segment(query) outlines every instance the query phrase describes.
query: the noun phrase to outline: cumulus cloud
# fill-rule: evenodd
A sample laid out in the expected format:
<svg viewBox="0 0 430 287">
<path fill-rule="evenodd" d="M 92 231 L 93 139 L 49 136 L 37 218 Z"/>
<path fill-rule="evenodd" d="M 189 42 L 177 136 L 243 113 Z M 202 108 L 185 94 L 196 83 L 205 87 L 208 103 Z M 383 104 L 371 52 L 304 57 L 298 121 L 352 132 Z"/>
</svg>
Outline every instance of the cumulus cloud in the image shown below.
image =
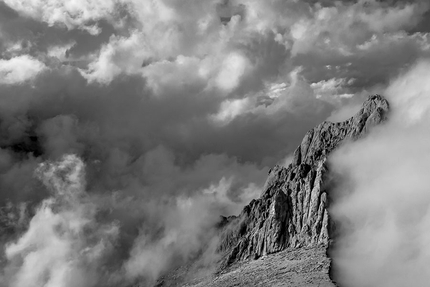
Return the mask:
<svg viewBox="0 0 430 287">
<path fill-rule="evenodd" d="M 324 50 L 334 52 L 344 56 L 351 56 L 356 45 L 376 34 L 395 32 L 402 29 L 407 29 L 416 25 L 422 15 L 429 7 L 424 3 L 400 4 L 396 6 L 386 5 L 377 1 L 357 1 L 357 3 L 342 5 L 336 5 L 332 7 L 323 7 L 314 10 L 313 17 L 305 18 L 291 26 L 291 35 L 294 42 L 292 49 L 293 54 L 307 53 L 311 51 L 320 50 Z"/>
<path fill-rule="evenodd" d="M 243 99 L 239 99 L 227 100 L 222 103 L 220 107 L 220 111 L 216 114 L 212 116 L 212 119 L 216 122 L 223 123 L 227 123 L 234 119 L 237 115 L 238 116 L 244 112 L 249 108 L 250 101 L 247 97 Z"/>
<path fill-rule="evenodd" d="M 91 34 L 96 34 L 100 33 L 100 28 L 92 23 L 104 18 L 111 18 L 115 13 L 119 3 L 114 1 L 86 1 L 86 0 L 74 2 L 62 1 L 41 0 L 31 1 L 32 2 L 25 1 L 5 0 L 6 5 L 28 17 L 44 21 L 50 25 L 61 24 L 65 26 L 69 29 L 78 28 L 86 30 Z"/>
<path fill-rule="evenodd" d="M 315 83 L 333 78 L 357 78 L 355 85 L 344 88 L 343 94 L 352 94 L 364 85 L 371 85 L 391 76 L 390 70 L 395 70 L 413 57 L 425 53 L 427 42 L 425 34 L 401 34 L 397 31 L 408 31 L 417 24 L 429 6 L 424 2 L 408 3 L 398 2 L 392 5 L 377 1 L 364 1 L 339 3 L 331 5 L 310 4 L 305 2 L 285 1 L 276 1 L 263 5 L 257 1 L 242 3 L 231 1 L 226 4 L 230 8 L 217 11 L 217 3 L 203 1 L 197 5 L 191 2 L 163 1 L 125 1 L 70 4 L 61 2 L 40 1 L 31 5 L 23 5 L 19 2 L 7 3 L 14 9 L 41 21 L 48 19 L 53 23 L 62 23 L 72 29 L 96 25 L 108 33 L 101 38 L 98 46 L 78 61 L 69 60 L 71 65 L 78 65 L 82 74 L 88 80 L 107 84 L 120 75 L 142 75 L 159 91 L 166 82 L 172 81 L 174 85 L 182 85 L 189 80 L 160 80 L 158 75 L 177 71 L 172 78 L 186 74 L 180 71 L 190 68 L 177 58 L 192 59 L 193 64 L 189 71 L 191 82 L 195 83 L 195 79 L 221 87 L 220 93 L 230 92 L 246 82 L 247 76 L 256 79 L 250 71 L 260 68 L 258 61 L 249 49 L 256 44 L 256 39 L 270 38 L 281 46 L 287 54 L 282 54 L 273 47 L 272 53 L 278 54 L 278 61 L 272 65 L 281 64 L 290 51 L 296 65 L 302 65 L 308 81 Z M 79 40 L 69 51 L 84 51 L 89 42 Z M 362 58 L 368 58 L 380 68 L 367 70 L 368 64 L 361 64 Z M 220 19 L 225 13 L 233 15 L 232 19 L 225 25 L 220 24 Z M 122 25 L 105 26 L 113 18 Z M 333 62 L 336 69 L 326 70 L 327 62 Z M 52 47 L 64 47 L 71 43 L 69 38 L 66 43 L 57 44 Z M 370 71 L 374 80 L 366 80 Z M 234 14 L 246 15 L 236 20 Z M 385 46 L 390 46 L 390 53 L 386 52 Z M 409 51 L 401 55 L 396 51 Z M 377 49 L 367 50 L 375 45 Z M 392 63 L 386 59 L 395 59 Z M 49 54 L 54 53 L 51 47 Z"/>
<path fill-rule="evenodd" d="M 337 202 L 332 209 L 332 214 L 340 226 L 339 235 L 333 252 L 336 278 L 340 284 L 347 286 L 426 286 L 429 280 L 428 273 L 424 270 L 430 260 L 428 247 L 430 199 L 426 172 L 429 168 L 429 150 L 428 143 L 430 139 L 426 132 L 430 118 L 430 91 L 428 83 L 430 62 L 423 60 L 392 82 L 384 92 L 393 107 L 387 123 L 373 130 L 366 138 L 339 149 L 331 159 L 331 165 L 340 178 L 336 192 Z"/>
<path fill-rule="evenodd" d="M 306 81 L 300 74 L 302 68 L 300 67 L 293 70 L 284 77 L 282 82 L 266 83 L 263 93 L 257 93 L 252 96 L 249 95 L 243 98 L 235 99 L 230 99 L 224 100 L 221 104 L 218 112 L 210 117 L 213 121 L 219 124 L 226 124 L 238 117 L 249 115 L 266 116 L 271 116 L 286 112 L 292 116 L 296 116 L 311 109 L 318 114 L 320 112 L 325 115 L 325 111 L 316 111 L 326 103 L 318 99 L 321 98 L 319 91 L 325 87 L 318 87 L 319 83 L 309 85 Z M 332 87 L 331 96 L 335 95 L 334 89 Z"/>
<path fill-rule="evenodd" d="M 355 79 L 351 79 L 347 81 L 343 78 L 340 79 L 332 78 L 333 79 L 325 80 L 316 83 L 312 83 L 311 86 L 314 90 L 317 97 L 324 97 L 329 99 L 336 95 L 340 97 L 351 97 L 354 95 L 352 94 L 340 94 L 339 96 L 339 91 L 347 85 L 353 84 L 354 80 Z"/>
<path fill-rule="evenodd" d="M 30 56 L 26 55 L 14 57 L 8 60 L 0 59 L 0 74 L 1 78 L 0 80 L 0 84 L 7 84 L 11 85 L 18 84 L 34 79 L 37 75 L 47 68 L 45 64 L 34 58 Z"/>
<path fill-rule="evenodd" d="M 103 83 L 110 83 L 114 78 L 122 73 L 138 73 L 142 66 L 142 64 L 145 59 L 145 47 L 139 38 L 143 37 L 137 33 L 128 38 L 111 36 L 109 43 L 103 46 L 97 58 L 89 64 L 87 71 L 82 70 L 82 75 L 87 78 L 89 82 L 96 81 Z"/>
<path fill-rule="evenodd" d="M 221 66 L 220 72 L 218 74 L 216 80 L 217 85 L 222 89 L 229 91 L 232 90 L 238 86 L 241 78 L 246 71 L 248 65 L 247 60 L 244 56 L 236 53 L 232 53 L 225 58 Z"/>
</svg>

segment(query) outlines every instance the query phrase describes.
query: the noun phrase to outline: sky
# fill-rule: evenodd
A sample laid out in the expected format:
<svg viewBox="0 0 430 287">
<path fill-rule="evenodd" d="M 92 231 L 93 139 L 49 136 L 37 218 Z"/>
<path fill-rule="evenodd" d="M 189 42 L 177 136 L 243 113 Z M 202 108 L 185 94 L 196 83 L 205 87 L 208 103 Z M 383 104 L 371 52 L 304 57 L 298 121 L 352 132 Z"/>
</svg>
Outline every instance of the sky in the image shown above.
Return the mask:
<svg viewBox="0 0 430 287">
<path fill-rule="evenodd" d="M 351 116 L 369 94 L 383 92 L 392 79 L 407 70 L 430 53 L 430 2 L 423 1 L 235 0 L 225 1 L 169 0 L 2 0 L 0 6 L 0 211 L 8 216 L 4 227 L 20 237 L 5 245 L 2 284 L 21 287 L 26 282 L 37 282 L 38 286 L 87 286 L 137 280 L 154 280 L 174 264 L 185 261 L 214 245 L 210 231 L 220 215 L 238 214 L 243 206 L 259 195 L 269 169 L 276 164 L 284 164 L 307 131 L 324 120 L 343 120 Z M 48 258 L 39 271 L 27 275 L 36 260 L 28 254 L 52 254 L 53 239 L 64 254 Z M 91 265 L 84 281 L 71 283 L 66 271 L 83 272 L 78 266 L 84 261 Z M 43 222 L 49 222 L 45 240 L 31 235 Z M 90 264 L 91 255 L 84 250 L 98 250 L 96 263 Z M 59 225 L 70 235 L 61 237 L 55 231 Z M 38 252 L 28 253 L 37 240 Z M 67 218 L 77 218 L 77 224 L 69 224 Z M 70 254 L 84 254 L 70 261 Z M 159 258 L 157 265 L 149 264 L 153 258 Z"/>
</svg>

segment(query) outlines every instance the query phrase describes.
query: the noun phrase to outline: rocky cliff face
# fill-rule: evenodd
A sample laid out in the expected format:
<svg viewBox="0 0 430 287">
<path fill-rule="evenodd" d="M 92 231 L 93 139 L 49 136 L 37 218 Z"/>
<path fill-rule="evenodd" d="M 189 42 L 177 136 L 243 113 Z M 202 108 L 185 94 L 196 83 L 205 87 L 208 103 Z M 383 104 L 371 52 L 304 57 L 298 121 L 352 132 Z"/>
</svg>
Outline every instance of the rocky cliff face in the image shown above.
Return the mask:
<svg viewBox="0 0 430 287">
<path fill-rule="evenodd" d="M 328 246 L 330 239 L 328 204 L 328 197 L 325 180 L 328 172 L 326 161 L 329 154 L 344 141 L 355 140 L 363 135 L 373 126 L 378 124 L 384 120 L 389 109 L 389 104 L 384 98 L 378 95 L 369 97 L 357 114 L 346 121 L 337 123 L 324 122 L 308 132 L 305 136 L 300 146 L 295 150 L 292 162 L 288 167 L 276 166 L 271 170 L 260 198 L 252 201 L 243 210 L 239 216 L 226 219 L 220 250 L 226 252 L 227 256 L 224 263 L 228 265 L 234 262 L 249 258 L 257 258 L 263 255 L 277 252 L 290 247 L 301 247 Z"/>
</svg>

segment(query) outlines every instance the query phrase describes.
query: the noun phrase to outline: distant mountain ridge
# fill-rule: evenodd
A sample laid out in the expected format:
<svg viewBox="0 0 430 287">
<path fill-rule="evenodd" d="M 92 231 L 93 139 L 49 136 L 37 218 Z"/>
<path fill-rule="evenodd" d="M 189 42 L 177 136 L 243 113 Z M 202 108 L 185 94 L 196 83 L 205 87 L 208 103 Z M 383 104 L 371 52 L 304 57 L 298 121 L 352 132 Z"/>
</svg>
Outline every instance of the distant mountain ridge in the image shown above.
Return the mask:
<svg viewBox="0 0 430 287">
<path fill-rule="evenodd" d="M 260 198 L 251 201 L 243 210 L 239 216 L 224 219 L 222 237 L 219 250 L 226 255 L 222 266 L 226 267 L 234 263 L 247 259 L 254 259 L 290 248 L 297 248 L 328 247 L 331 240 L 330 235 L 330 218 L 328 210 L 329 198 L 326 179 L 328 172 L 327 158 L 330 153 L 345 141 L 358 139 L 366 134 L 370 128 L 384 121 L 389 111 L 389 102 L 380 95 L 372 95 L 365 101 L 357 114 L 344 122 L 333 123 L 326 121 L 306 133 L 299 147 L 295 150 L 292 162 L 287 167 L 277 166 L 270 170 L 269 175 Z"/>
</svg>

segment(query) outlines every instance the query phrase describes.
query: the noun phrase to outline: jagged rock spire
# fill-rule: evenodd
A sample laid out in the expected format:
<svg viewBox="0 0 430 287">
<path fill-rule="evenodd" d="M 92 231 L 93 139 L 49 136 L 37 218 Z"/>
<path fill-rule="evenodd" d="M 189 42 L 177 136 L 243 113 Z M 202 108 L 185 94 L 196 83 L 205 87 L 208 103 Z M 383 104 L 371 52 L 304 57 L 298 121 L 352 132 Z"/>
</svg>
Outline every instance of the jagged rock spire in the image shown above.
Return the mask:
<svg viewBox="0 0 430 287">
<path fill-rule="evenodd" d="M 260 198 L 252 201 L 246 206 L 238 217 L 231 218 L 224 228 L 220 250 L 227 253 L 225 264 L 229 264 L 246 258 L 257 258 L 264 255 L 280 251 L 288 247 L 310 247 L 320 245 L 329 245 L 329 232 L 328 195 L 325 187 L 325 180 L 328 169 L 326 164 L 327 156 L 344 141 L 357 139 L 364 135 L 371 127 L 384 121 L 389 110 L 388 101 L 379 95 L 373 95 L 366 100 L 357 114 L 344 122 L 334 123 L 326 121 L 309 131 L 303 139 L 299 147 L 295 150 L 292 163 L 287 167 L 275 166 L 270 172 Z"/>
</svg>

